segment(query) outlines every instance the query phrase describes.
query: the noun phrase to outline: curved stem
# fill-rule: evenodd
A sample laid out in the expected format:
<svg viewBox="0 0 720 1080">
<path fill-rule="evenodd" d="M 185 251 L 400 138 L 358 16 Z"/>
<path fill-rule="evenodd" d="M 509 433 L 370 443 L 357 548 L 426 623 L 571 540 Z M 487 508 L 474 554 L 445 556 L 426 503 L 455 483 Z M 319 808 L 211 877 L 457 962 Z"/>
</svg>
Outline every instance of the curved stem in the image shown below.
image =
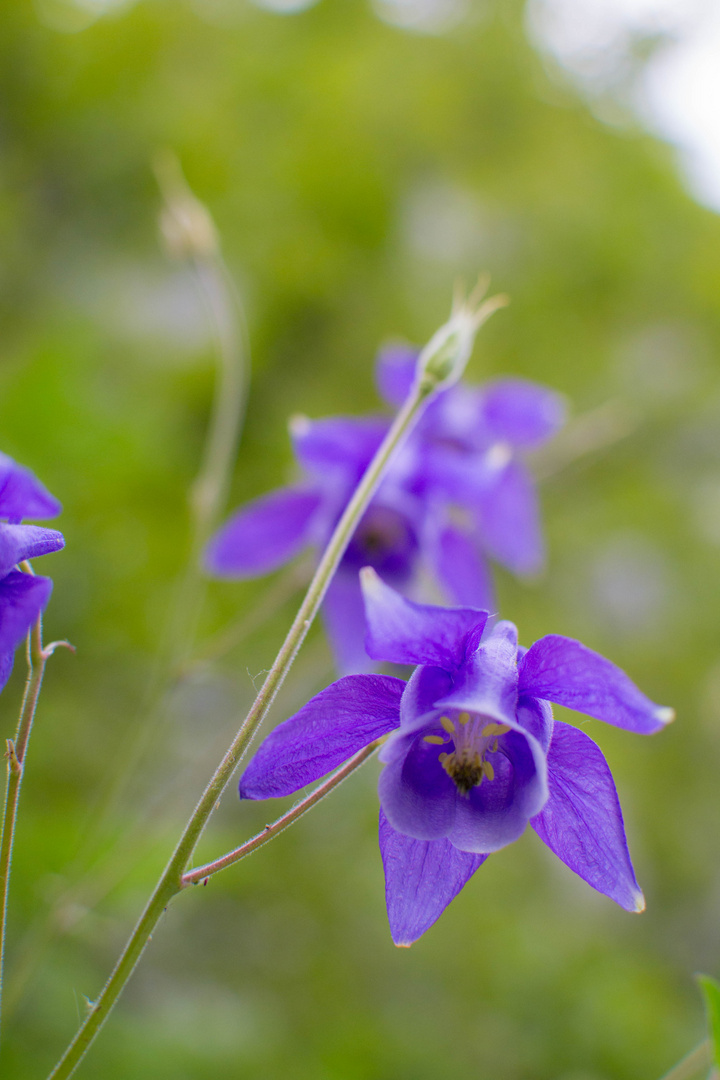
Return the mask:
<svg viewBox="0 0 720 1080">
<path fill-rule="evenodd" d="M 296 821 L 326 796 L 355 771 L 373 754 L 380 744 L 379 739 L 365 747 L 309 794 L 273 823 L 266 826 L 264 830 L 237 848 L 212 862 L 191 870 L 182 875 L 182 887 L 198 884 L 201 880 L 204 884 L 209 877 L 223 870 L 241 860 L 268 842 Z"/>
<path fill-rule="evenodd" d="M 687 1055 L 667 1073 L 660 1080 L 693 1080 L 701 1070 L 705 1070 L 713 1064 L 713 1054 L 710 1040 L 706 1039 Z"/>
<path fill-rule="evenodd" d="M 392 425 L 346 508 L 329 542 L 290 630 L 248 714 L 202 795 L 182 834 L 173 854 L 155 889 L 110 978 L 66 1052 L 51 1075 L 51 1080 L 67 1080 L 73 1073 L 103 1024 L 139 959 L 169 900 L 183 888 L 182 878 L 197 842 L 222 793 L 274 699 L 310 627 L 348 544 L 396 449 L 403 443 L 433 392 L 434 385 L 425 379 L 419 380 Z"/>
<path fill-rule="evenodd" d="M 8 739 L 5 757 L 7 761 L 7 782 L 0 843 L 0 996 L 2 992 L 2 985 L 9 885 L 15 827 L 26 753 L 43 678 L 45 664 L 53 649 L 44 650 L 42 643 L 42 622 L 40 614 L 27 637 L 27 652 L 28 672 L 15 740 Z M 26 562 L 22 567 L 28 574 L 33 572 Z"/>
</svg>

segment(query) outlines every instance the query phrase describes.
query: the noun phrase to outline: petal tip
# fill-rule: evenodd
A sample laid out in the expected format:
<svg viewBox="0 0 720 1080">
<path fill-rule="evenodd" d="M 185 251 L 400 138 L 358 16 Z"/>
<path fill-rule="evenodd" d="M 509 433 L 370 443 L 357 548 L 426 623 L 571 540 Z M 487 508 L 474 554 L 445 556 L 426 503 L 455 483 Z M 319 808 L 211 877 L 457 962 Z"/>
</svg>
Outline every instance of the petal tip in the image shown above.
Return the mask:
<svg viewBox="0 0 720 1080">
<path fill-rule="evenodd" d="M 292 436 L 301 438 L 309 432 L 311 425 L 311 421 L 307 415 L 300 413 L 296 413 L 291 416 L 288 421 L 288 430 Z"/>
<path fill-rule="evenodd" d="M 372 566 L 365 566 L 360 571 L 360 579 L 362 588 L 366 592 L 376 592 L 382 585 L 382 581 Z"/>
<path fill-rule="evenodd" d="M 409 949 L 413 943 L 411 942 L 404 942 L 400 941 L 400 942 L 396 941 L 395 944 L 396 948 Z"/>
<path fill-rule="evenodd" d="M 655 712 L 656 718 L 664 727 L 676 719 L 676 713 L 674 709 L 670 707 L 658 707 Z"/>
<path fill-rule="evenodd" d="M 645 898 L 642 892 L 639 890 L 634 899 L 634 905 L 633 912 L 638 914 L 644 912 L 646 908 L 646 903 Z"/>
</svg>

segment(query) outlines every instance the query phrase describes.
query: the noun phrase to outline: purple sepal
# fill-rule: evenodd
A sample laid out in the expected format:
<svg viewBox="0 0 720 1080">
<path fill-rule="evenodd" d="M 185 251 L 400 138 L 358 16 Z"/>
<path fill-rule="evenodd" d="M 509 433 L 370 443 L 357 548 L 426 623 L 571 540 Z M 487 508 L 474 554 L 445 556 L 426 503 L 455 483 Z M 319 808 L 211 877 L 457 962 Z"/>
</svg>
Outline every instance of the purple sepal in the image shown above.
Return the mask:
<svg viewBox="0 0 720 1080">
<path fill-rule="evenodd" d="M 64 547 L 64 539 L 61 533 L 55 530 L 32 525 L 10 524 L 0 523 L 0 578 L 4 577 L 12 568 L 22 561 L 60 550 Z"/>
<path fill-rule="evenodd" d="M 488 856 L 461 852 L 446 840 L 422 841 L 408 837 L 394 830 L 380 810 L 379 839 L 385 877 L 387 910 L 393 942 L 399 946 L 409 946 L 421 936 L 437 919 Z"/>
<path fill-rule="evenodd" d="M 12 651 L 25 636 L 47 603 L 52 591 L 53 583 L 49 578 L 27 574 L 12 570 L 0 580 L 0 654 Z"/>
<path fill-rule="evenodd" d="M 4 688 L 12 672 L 14 664 L 14 655 L 15 649 L 0 654 L 0 691 Z"/>
<path fill-rule="evenodd" d="M 398 408 L 404 403 L 412 388 L 415 378 L 419 351 L 407 345 L 395 344 L 381 348 L 377 358 L 375 372 L 376 384 L 381 397 L 391 406 Z"/>
<path fill-rule="evenodd" d="M 205 552 L 204 564 L 207 571 L 218 577 L 239 579 L 264 574 L 276 569 L 297 554 L 308 540 L 315 513 L 320 505 L 321 498 L 315 491 L 288 486 L 252 501 L 233 515 L 211 540 Z"/>
<path fill-rule="evenodd" d="M 345 570 L 341 565 L 330 584 L 323 602 L 322 615 L 329 641 L 332 647 L 338 672 L 342 675 L 374 671 L 378 664 L 369 657 L 365 647 L 365 614 L 362 593 L 357 572 Z"/>
<path fill-rule="evenodd" d="M 564 398 L 559 394 L 541 385 L 521 379 L 503 379 L 485 386 L 481 392 L 481 410 L 484 422 L 492 440 L 509 443 L 515 447 L 528 449 L 537 447 L 554 435 L 564 424 L 566 416 L 566 406 Z"/>
<path fill-rule="evenodd" d="M 489 555 L 518 575 L 531 575 L 540 571 L 544 565 L 545 553 L 541 529 L 537 494 L 534 483 L 525 465 L 512 459 L 499 470 L 493 482 L 489 483 L 473 496 L 483 546 Z"/>
<path fill-rule="evenodd" d="M 619 667 L 576 640 L 558 635 L 547 635 L 533 644 L 519 664 L 519 689 L 533 696 L 548 700 L 633 732 L 651 735 L 661 729 L 675 717 L 672 710 L 658 705 L 649 700 Z"/>
<path fill-rule="evenodd" d="M 644 910 L 645 902 L 635 877 L 627 846 L 621 809 L 610 770 L 598 746 L 580 730 L 556 720 L 548 756 L 550 796 L 541 813 L 532 819 L 531 824 L 544 843 L 572 870 L 595 889 L 611 898 L 627 911 L 636 912 Z"/>
<path fill-rule="evenodd" d="M 313 698 L 296 714 L 273 730 L 262 743 L 240 780 L 240 794 L 242 798 L 255 800 L 289 795 L 320 778 L 374 740 L 398 726 L 400 699 L 405 688 L 404 681 L 386 675 L 350 675 L 331 685 Z"/>
<path fill-rule="evenodd" d="M 432 538 L 431 557 L 436 574 L 452 603 L 471 606 L 482 610 L 493 611 L 495 607 L 494 591 L 488 567 L 477 546 L 467 534 L 454 526 L 446 525 Z"/>
<path fill-rule="evenodd" d="M 380 445 L 389 427 L 387 418 L 372 417 L 331 417 L 318 420 L 311 420 L 305 417 L 296 418 L 291 425 L 291 435 L 296 456 L 301 465 L 324 482 L 329 474 L 341 472 L 350 486 L 356 484 Z"/>
<path fill-rule="evenodd" d="M 58 516 L 62 509 L 60 502 L 41 484 L 30 470 L 18 464 L 11 457 L 0 453 L 0 518 L 5 518 L 14 524 L 25 518 L 50 518 Z"/>
<path fill-rule="evenodd" d="M 444 608 L 413 603 L 385 584 L 371 568 L 365 567 L 361 573 L 367 623 L 366 649 L 369 655 L 376 659 L 405 664 L 427 664 L 436 665 L 452 671 L 464 660 L 464 643 L 469 632 L 483 628 L 488 618 L 487 612 L 471 608 Z"/>
</svg>

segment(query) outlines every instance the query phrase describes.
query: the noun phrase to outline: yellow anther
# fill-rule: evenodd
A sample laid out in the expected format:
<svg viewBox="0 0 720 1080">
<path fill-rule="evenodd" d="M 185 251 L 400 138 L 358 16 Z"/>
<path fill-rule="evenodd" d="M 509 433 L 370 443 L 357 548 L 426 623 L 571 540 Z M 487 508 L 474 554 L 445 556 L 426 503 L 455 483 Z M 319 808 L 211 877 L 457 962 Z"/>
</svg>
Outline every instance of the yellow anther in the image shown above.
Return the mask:
<svg viewBox="0 0 720 1080">
<path fill-rule="evenodd" d="M 494 770 L 492 765 L 487 761 L 485 761 L 482 766 L 484 775 L 487 776 L 488 780 L 490 781 L 494 780 Z"/>
<path fill-rule="evenodd" d="M 449 757 L 451 756 L 446 753 L 441 753 L 438 758 L 438 759 L 443 766 L 445 766 L 446 762 L 447 762 Z"/>
<path fill-rule="evenodd" d="M 448 717 L 444 716 L 440 718 L 440 723 L 443 728 L 447 733 L 451 735 L 455 734 L 455 727 L 452 721 Z"/>
<path fill-rule="evenodd" d="M 509 725 L 502 724 L 491 722 L 484 727 L 482 731 L 482 736 L 486 737 L 503 735 L 510 731 L 511 729 Z"/>
<path fill-rule="evenodd" d="M 443 737 L 435 735 L 428 735 L 424 737 L 423 741 L 433 744 L 442 745 L 446 742 Z"/>
<path fill-rule="evenodd" d="M 491 748 L 490 747 L 490 752 L 497 753 L 498 751 L 498 739 L 496 738 Z"/>
<path fill-rule="evenodd" d="M 462 725 L 466 725 L 470 720 L 470 714 L 467 712 L 461 712 L 458 717 L 459 723 Z"/>
</svg>

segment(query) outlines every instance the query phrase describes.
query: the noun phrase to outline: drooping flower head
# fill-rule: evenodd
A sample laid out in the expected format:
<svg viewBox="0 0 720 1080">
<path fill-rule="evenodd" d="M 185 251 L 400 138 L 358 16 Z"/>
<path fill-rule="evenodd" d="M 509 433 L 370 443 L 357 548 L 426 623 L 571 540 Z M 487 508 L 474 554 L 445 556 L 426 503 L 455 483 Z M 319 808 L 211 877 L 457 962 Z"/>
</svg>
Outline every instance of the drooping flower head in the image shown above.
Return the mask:
<svg viewBox="0 0 720 1080">
<path fill-rule="evenodd" d="M 493 591 L 485 555 L 498 560 L 517 574 L 533 574 L 541 568 L 544 554 L 535 487 L 521 454 L 550 438 L 563 422 L 564 408 L 561 396 L 530 381 L 504 379 L 473 390 L 457 382 L 437 394 L 404 447 L 398 452 L 358 527 L 327 594 L 322 613 L 342 672 L 362 671 L 373 668 L 364 647 L 364 614 L 357 573 L 362 566 L 372 566 L 388 584 L 418 599 L 422 570 L 428 571 L 452 602 L 494 609 Z M 386 417 L 333 417 L 316 421 L 301 417 L 291 422 L 293 448 L 304 477 L 298 484 L 272 492 L 238 510 L 212 539 L 205 556 L 206 569 L 222 578 L 249 578 L 274 570 L 309 545 L 322 549 L 388 429 Z M 380 353 L 377 371 L 379 390 L 387 403 L 396 409 L 408 396 L 417 372 L 418 350 L 395 347 Z"/>
<path fill-rule="evenodd" d="M 610 771 L 598 746 L 578 728 L 553 719 L 551 701 L 631 731 L 649 735 L 672 720 L 672 711 L 653 704 L 617 666 L 573 639 L 549 634 L 526 651 L 518 648 L 515 626 L 504 621 L 486 633 L 487 613 L 470 608 L 445 608 L 415 604 L 396 593 L 370 569 L 363 572 L 368 624 L 367 651 L 374 658 L 418 666 L 408 682 L 382 675 L 350 675 L 329 686 L 265 739 L 240 781 L 243 798 L 260 799 L 290 794 L 313 782 L 374 740 L 388 736 L 379 755 L 385 766 L 380 776 L 380 843 L 386 880 L 386 897 L 392 936 L 397 944 L 409 944 L 423 934 L 490 854 L 519 838 L 528 823 L 557 856 L 587 882 L 629 911 L 641 911 L 645 904 L 630 861 L 619 803 Z"/>
<path fill-rule="evenodd" d="M 4 687 L 12 670 L 15 650 L 48 602 L 52 589 L 52 581 L 48 578 L 24 573 L 16 569 L 19 563 L 62 549 L 65 539 L 59 531 L 32 525 L 19 524 L 26 518 L 47 518 L 57 516 L 61 510 L 61 505 L 36 478 L 33 473 L 4 454 L 0 454 L 0 520 L 0 550 L 0 690 Z"/>
</svg>

